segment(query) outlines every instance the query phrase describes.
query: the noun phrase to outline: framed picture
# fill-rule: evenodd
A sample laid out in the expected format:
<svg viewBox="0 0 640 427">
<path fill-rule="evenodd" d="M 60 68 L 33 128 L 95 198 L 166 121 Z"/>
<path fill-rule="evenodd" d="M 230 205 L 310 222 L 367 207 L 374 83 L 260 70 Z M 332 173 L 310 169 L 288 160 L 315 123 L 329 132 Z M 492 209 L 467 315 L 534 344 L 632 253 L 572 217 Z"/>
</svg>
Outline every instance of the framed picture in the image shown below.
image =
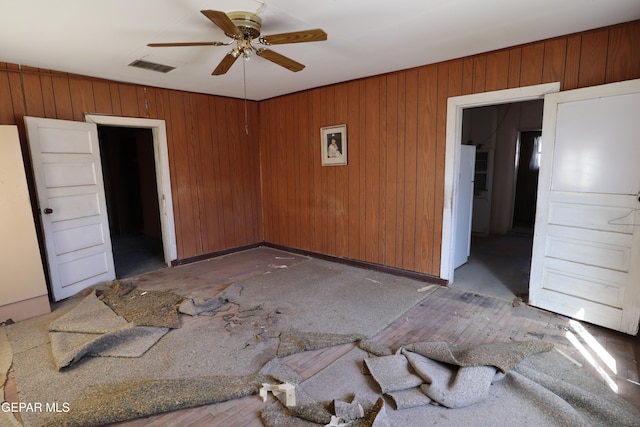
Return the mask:
<svg viewBox="0 0 640 427">
<path fill-rule="evenodd" d="M 346 124 L 321 128 L 321 144 L 322 166 L 347 165 L 347 139 Z"/>
</svg>

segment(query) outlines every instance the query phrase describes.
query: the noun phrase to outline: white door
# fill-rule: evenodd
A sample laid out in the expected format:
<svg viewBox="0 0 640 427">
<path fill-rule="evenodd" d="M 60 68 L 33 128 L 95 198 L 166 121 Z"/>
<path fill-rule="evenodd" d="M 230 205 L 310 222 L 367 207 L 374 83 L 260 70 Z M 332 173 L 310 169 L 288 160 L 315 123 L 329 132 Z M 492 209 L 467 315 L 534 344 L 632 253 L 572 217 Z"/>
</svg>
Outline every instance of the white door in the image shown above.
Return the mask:
<svg viewBox="0 0 640 427">
<path fill-rule="evenodd" d="M 471 231 L 474 196 L 474 181 L 475 161 L 476 147 L 471 145 L 461 145 L 460 169 L 457 194 L 456 199 L 457 204 L 454 233 L 455 245 L 453 261 L 455 269 L 466 263 L 470 254 L 471 240 Z"/>
<path fill-rule="evenodd" d="M 530 283 L 530 301 L 532 305 L 595 324 L 636 335 L 640 316 L 640 189 L 640 80 L 630 81 L 545 95 L 540 175 Z"/>
<path fill-rule="evenodd" d="M 116 278 L 110 238 L 96 124 L 89 123 L 25 117 L 25 121 L 30 148 L 38 201 L 46 248 L 51 289 L 55 301 L 66 298 L 89 286 Z"/>
</svg>

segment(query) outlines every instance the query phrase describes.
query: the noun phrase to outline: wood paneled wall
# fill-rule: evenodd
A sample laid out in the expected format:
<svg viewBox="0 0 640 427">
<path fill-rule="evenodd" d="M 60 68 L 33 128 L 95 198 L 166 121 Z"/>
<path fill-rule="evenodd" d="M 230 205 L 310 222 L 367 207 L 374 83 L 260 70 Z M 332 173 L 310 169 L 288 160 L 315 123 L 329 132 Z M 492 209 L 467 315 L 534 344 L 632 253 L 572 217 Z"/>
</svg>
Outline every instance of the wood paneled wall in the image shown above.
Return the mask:
<svg viewBox="0 0 640 427">
<path fill-rule="evenodd" d="M 240 100 L 115 82 L 9 64 L 0 63 L 0 124 L 16 124 L 19 128 L 23 151 L 27 147 L 23 119 L 24 115 L 69 120 L 84 121 L 84 112 L 131 117 L 161 119 L 166 121 L 171 179 L 175 217 L 178 260 L 263 241 L 260 184 L 259 130 L 258 103 L 248 101 L 249 135 L 245 134 L 244 101 Z"/>
<path fill-rule="evenodd" d="M 422 67 L 325 87 L 260 102 L 265 241 L 316 252 L 370 262 L 439 276 L 444 178 L 447 97 L 560 81 L 562 90 L 566 90 L 631 79 L 640 78 L 640 21 L 510 48 Z M 320 163 L 320 127 L 346 123 L 348 136 L 348 166 L 324 167 Z"/>
<path fill-rule="evenodd" d="M 0 124 L 18 124 L 24 150 L 26 142 L 23 120 L 24 115 L 82 121 L 84 112 L 166 120 L 179 260 L 266 240 L 272 243 L 439 276 L 447 97 L 559 81 L 565 90 L 640 77 L 640 21 L 407 70 L 314 89 L 260 102 L 249 102 L 249 136 L 244 133 L 244 101 L 233 99 L 115 82 L 9 64 L 0 63 Z M 320 127 L 347 123 L 349 165 L 337 167 L 320 167 Z"/>
</svg>

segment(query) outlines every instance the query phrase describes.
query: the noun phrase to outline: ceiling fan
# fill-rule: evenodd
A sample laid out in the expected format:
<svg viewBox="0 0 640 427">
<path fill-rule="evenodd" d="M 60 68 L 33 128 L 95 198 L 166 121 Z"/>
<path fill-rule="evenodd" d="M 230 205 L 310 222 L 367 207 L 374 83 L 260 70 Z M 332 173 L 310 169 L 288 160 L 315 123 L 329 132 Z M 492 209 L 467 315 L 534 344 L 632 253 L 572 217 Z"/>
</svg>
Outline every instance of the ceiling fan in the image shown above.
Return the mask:
<svg viewBox="0 0 640 427">
<path fill-rule="evenodd" d="M 228 42 L 220 42 L 216 41 L 208 42 L 153 43 L 147 45 L 151 47 L 173 47 L 196 46 L 226 46 L 236 44 L 234 48 L 228 52 L 219 64 L 213 71 L 211 75 L 221 75 L 226 73 L 240 56 L 248 60 L 253 53 L 276 64 L 295 72 L 302 70 L 304 65 L 265 47 L 255 46 L 259 44 L 266 46 L 282 44 L 319 41 L 327 40 L 327 34 L 321 29 L 315 29 L 261 36 L 262 19 L 256 14 L 249 12 L 224 12 L 212 10 L 202 10 L 201 13 L 224 31 L 225 35 L 233 39 Z"/>
</svg>

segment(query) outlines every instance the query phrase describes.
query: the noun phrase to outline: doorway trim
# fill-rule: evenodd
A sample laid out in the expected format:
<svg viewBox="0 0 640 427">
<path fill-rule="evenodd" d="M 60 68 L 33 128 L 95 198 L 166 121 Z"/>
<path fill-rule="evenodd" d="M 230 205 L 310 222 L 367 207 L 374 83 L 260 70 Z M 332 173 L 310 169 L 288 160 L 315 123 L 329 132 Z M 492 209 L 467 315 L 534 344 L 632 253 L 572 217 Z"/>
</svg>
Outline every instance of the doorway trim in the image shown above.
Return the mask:
<svg viewBox="0 0 640 427">
<path fill-rule="evenodd" d="M 455 201 L 458 187 L 458 179 L 460 167 L 460 156 L 462 136 L 462 127 L 463 109 L 468 108 L 540 99 L 547 94 L 560 91 L 560 82 L 551 83 L 466 95 L 448 98 L 447 109 L 444 190 L 444 199 L 441 253 L 440 277 L 450 283 L 454 282 L 454 269 L 453 256 L 455 248 L 455 225 L 454 220 L 457 208 Z"/>
<path fill-rule="evenodd" d="M 85 114 L 85 121 L 93 124 L 119 127 L 140 128 L 151 129 L 153 137 L 154 157 L 156 169 L 156 179 L 158 199 L 160 210 L 160 216 L 164 254 L 166 266 L 171 266 L 173 261 L 177 259 L 177 248 L 169 166 L 166 124 L 164 120 L 133 118 L 92 114 Z"/>
</svg>

